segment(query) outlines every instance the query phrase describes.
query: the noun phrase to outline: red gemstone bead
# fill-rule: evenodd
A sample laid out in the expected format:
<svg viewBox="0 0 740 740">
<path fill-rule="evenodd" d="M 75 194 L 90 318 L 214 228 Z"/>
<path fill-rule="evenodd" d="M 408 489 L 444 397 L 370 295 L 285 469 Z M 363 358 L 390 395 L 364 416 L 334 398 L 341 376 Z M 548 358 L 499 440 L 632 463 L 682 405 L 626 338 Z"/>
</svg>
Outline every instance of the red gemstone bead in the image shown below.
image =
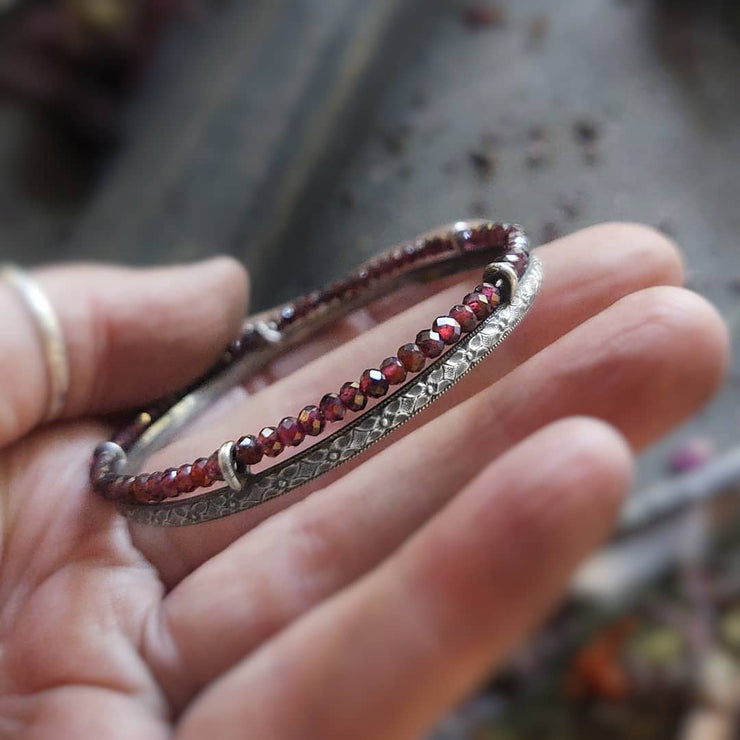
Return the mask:
<svg viewBox="0 0 740 740">
<path fill-rule="evenodd" d="M 360 391 L 359 383 L 355 382 L 345 382 L 342 386 L 339 393 L 339 397 L 346 408 L 352 411 L 359 411 L 365 408 L 367 401 L 367 397 Z"/>
<path fill-rule="evenodd" d="M 303 440 L 305 436 L 296 417 L 286 417 L 282 419 L 277 428 L 278 435 L 281 441 L 284 446 L 298 446 Z"/>
<path fill-rule="evenodd" d="M 150 477 L 148 474 L 140 474 L 135 477 L 131 491 L 132 498 L 139 503 L 144 503 L 148 502 L 147 486 L 147 482 Z"/>
<path fill-rule="evenodd" d="M 466 295 L 463 300 L 463 303 L 471 308 L 479 320 L 485 319 L 491 312 L 491 307 L 490 303 L 485 295 L 481 293 L 474 292 Z"/>
<path fill-rule="evenodd" d="M 320 410 L 325 420 L 332 421 L 338 421 L 343 419 L 345 414 L 345 408 L 340 398 L 337 394 L 329 393 L 324 395 L 320 402 Z"/>
<path fill-rule="evenodd" d="M 381 397 L 387 393 L 388 389 L 388 382 L 382 372 L 378 369 L 366 369 L 361 376 L 359 385 L 362 392 L 370 397 L 377 398 Z"/>
<path fill-rule="evenodd" d="M 456 320 L 460 326 L 463 332 L 468 332 L 475 328 L 477 324 L 477 319 L 475 314 L 471 308 L 467 305 L 457 304 L 450 309 L 449 316 Z"/>
<path fill-rule="evenodd" d="M 283 451 L 285 446 L 281 440 L 276 429 L 268 426 L 262 429 L 259 433 L 258 438 L 260 445 L 263 450 L 264 454 L 270 457 L 275 457 Z"/>
<path fill-rule="evenodd" d="M 396 385 L 404 382 L 406 378 L 407 372 L 403 364 L 398 357 L 393 356 L 385 359 L 380 366 L 380 370 L 390 385 Z"/>
<path fill-rule="evenodd" d="M 317 436 L 322 432 L 325 426 L 325 419 L 320 409 L 313 405 L 305 406 L 299 414 L 298 418 L 298 422 L 303 433 L 312 436 Z"/>
<path fill-rule="evenodd" d="M 176 468 L 168 468 L 161 474 L 160 485 L 164 493 L 165 497 L 172 497 L 178 494 L 177 486 L 176 482 L 177 472 Z"/>
<path fill-rule="evenodd" d="M 235 447 L 235 458 L 238 472 L 245 471 L 246 467 L 259 463 L 263 456 L 263 451 L 258 439 L 253 435 L 246 435 L 237 440 Z"/>
<path fill-rule="evenodd" d="M 455 343 L 460 339 L 461 333 L 461 326 L 455 319 L 449 316 L 440 316 L 433 322 L 432 329 L 435 332 L 441 337 L 445 344 L 450 345 Z"/>
<path fill-rule="evenodd" d="M 434 358 L 438 356 L 442 353 L 445 344 L 443 338 L 435 331 L 427 330 L 418 333 L 415 341 L 418 346 L 426 358 Z"/>
<path fill-rule="evenodd" d="M 188 464 L 183 464 L 177 470 L 175 483 L 178 493 L 191 493 L 196 487 L 191 478 L 192 469 L 192 465 Z"/>
<path fill-rule="evenodd" d="M 397 352 L 398 357 L 406 370 L 412 373 L 416 373 L 422 370 L 425 364 L 425 356 L 419 347 L 414 343 L 407 343 L 399 348 Z"/>
<path fill-rule="evenodd" d="M 502 260 L 507 262 L 513 266 L 516 271 L 518 276 L 521 277 L 525 271 L 529 260 L 529 255 L 524 249 L 516 248 L 507 253 Z"/>
<path fill-rule="evenodd" d="M 151 474 L 146 482 L 145 486 L 147 499 L 150 502 L 157 502 L 162 500 L 165 496 L 164 492 L 161 485 L 162 472 L 156 472 Z"/>
<path fill-rule="evenodd" d="M 213 481 L 222 481 L 224 480 L 218 459 L 218 452 L 214 452 L 209 457 L 206 466 L 206 471 L 209 478 Z"/>
<path fill-rule="evenodd" d="M 484 282 L 475 287 L 474 292 L 485 295 L 489 302 L 492 310 L 494 310 L 501 302 L 501 295 L 498 287 L 490 283 Z"/>
<path fill-rule="evenodd" d="M 207 487 L 211 485 L 213 481 L 208 474 L 207 470 L 208 464 L 208 458 L 202 457 L 196 460 L 192 465 L 191 478 L 196 487 Z"/>
</svg>

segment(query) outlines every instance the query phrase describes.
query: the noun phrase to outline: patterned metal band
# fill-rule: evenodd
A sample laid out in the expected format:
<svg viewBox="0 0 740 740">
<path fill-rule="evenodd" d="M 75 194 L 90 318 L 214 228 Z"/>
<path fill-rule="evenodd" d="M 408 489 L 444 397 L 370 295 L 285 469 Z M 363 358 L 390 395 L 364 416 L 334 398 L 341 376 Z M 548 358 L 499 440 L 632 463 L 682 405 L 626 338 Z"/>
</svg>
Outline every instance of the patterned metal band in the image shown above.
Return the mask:
<svg viewBox="0 0 740 740">
<path fill-rule="evenodd" d="M 127 516 L 140 523 L 159 526 L 183 526 L 221 518 L 259 505 L 308 483 L 351 459 L 385 437 L 436 400 L 486 357 L 507 337 L 528 311 L 540 289 L 542 278 L 542 265 L 534 255 L 509 304 L 498 310 L 452 348 L 407 384 L 362 415 L 304 451 L 262 472 L 249 476 L 243 488 L 237 491 L 227 487 L 182 499 L 153 504 L 138 505 L 119 503 L 119 509 Z"/>
</svg>

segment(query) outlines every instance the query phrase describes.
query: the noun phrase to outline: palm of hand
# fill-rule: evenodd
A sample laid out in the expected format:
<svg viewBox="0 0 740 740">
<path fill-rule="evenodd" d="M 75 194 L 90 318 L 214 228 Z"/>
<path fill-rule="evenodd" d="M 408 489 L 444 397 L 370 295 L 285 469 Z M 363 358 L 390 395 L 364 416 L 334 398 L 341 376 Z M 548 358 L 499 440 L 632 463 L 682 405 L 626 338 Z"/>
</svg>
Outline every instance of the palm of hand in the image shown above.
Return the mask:
<svg viewBox="0 0 740 740">
<path fill-rule="evenodd" d="M 298 504 L 299 491 L 266 510 L 184 530 L 133 529 L 106 503 L 90 495 L 85 482 L 90 450 L 108 431 L 84 416 L 139 402 L 187 379 L 172 374 L 179 352 L 196 374 L 236 330 L 244 305 L 243 280 L 235 267 L 224 260 L 177 279 L 211 295 L 192 310 L 159 296 L 161 321 L 151 326 L 152 300 L 146 278 L 108 272 L 132 309 L 123 319 L 96 293 L 97 310 L 120 317 L 104 334 L 116 340 L 93 353 L 90 342 L 71 347 L 73 366 L 93 365 L 106 379 L 95 393 L 78 367 L 79 392 L 68 421 L 32 431 L 41 391 L 11 360 L 0 369 L 8 395 L 0 460 L 0 490 L 3 494 L 0 617 L 2 640 L 0 727 L 8 737 L 25 730 L 37 737 L 204 737 L 413 738 L 466 693 L 543 615 L 580 559 L 606 535 L 620 496 L 629 484 L 630 456 L 621 437 L 603 423 L 570 415 L 596 416 L 614 425 L 636 448 L 656 437 L 696 408 L 718 384 L 726 354 L 725 335 L 715 313 L 698 298 L 676 288 L 652 287 L 677 282 L 681 273 L 674 250 L 653 232 L 635 227 L 605 225 L 542 249 L 547 284 L 532 316 L 500 351 L 498 361 L 468 380 L 391 446 L 376 450 L 347 474 L 320 481 L 322 489 Z M 321 389 L 334 387 L 359 351 L 371 363 L 460 293 L 459 286 L 399 314 L 397 306 L 385 306 L 393 320 L 307 365 L 305 356 L 285 361 L 302 369 L 232 409 L 231 416 L 169 452 L 177 460 L 244 431 L 246 415 L 266 423 Z M 346 321 L 337 334 L 316 341 L 310 351 L 319 355 L 359 327 Z M 137 354 L 149 359 L 150 385 L 122 378 L 138 362 Z M 200 326 L 221 327 L 183 349 L 175 326 L 196 336 Z M 72 272 L 63 281 L 79 280 L 81 294 L 101 283 L 101 275 Z M 28 339 L 10 336 L 9 357 L 28 353 Z M 58 306 L 66 327 L 87 314 Z M 429 450 L 444 449 L 453 440 L 453 452 L 430 460 Z M 53 299 L 56 277 L 48 275 L 45 287 Z"/>
</svg>

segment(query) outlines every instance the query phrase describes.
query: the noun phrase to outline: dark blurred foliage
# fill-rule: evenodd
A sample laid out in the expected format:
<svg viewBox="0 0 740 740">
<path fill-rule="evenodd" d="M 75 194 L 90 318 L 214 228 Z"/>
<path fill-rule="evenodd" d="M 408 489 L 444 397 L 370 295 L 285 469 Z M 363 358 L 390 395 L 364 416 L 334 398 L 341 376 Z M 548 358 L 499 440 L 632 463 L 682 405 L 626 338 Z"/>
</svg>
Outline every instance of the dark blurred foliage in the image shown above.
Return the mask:
<svg viewBox="0 0 740 740">
<path fill-rule="evenodd" d="M 176 11 L 183 4 L 181 0 L 25 0 L 7 1 L 0 19 L 0 95 L 6 99 L 15 99 L 42 111 L 88 146 L 108 148 L 118 140 L 120 107 L 127 94 L 141 78 L 163 29 Z"/>
</svg>

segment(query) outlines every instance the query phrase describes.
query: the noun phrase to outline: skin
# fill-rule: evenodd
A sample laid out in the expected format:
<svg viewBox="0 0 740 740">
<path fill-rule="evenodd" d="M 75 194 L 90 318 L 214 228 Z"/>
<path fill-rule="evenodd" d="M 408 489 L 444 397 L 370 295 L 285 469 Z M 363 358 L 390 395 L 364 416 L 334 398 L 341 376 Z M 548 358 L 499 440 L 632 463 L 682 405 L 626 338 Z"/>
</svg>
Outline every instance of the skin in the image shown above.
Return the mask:
<svg viewBox="0 0 740 740">
<path fill-rule="evenodd" d="M 238 264 L 223 258 L 195 266 L 146 271 L 88 265 L 43 270 L 36 276 L 58 310 L 70 351 L 72 387 L 63 420 L 40 426 L 47 391 L 42 355 L 29 318 L 13 292 L 0 286 L 0 491 L 2 495 L 0 555 L 0 737 L 65 738 L 385 738 L 416 738 L 475 688 L 554 607 L 580 561 L 608 536 L 622 497 L 630 486 L 633 454 L 701 407 L 718 387 L 727 362 L 728 339 L 721 319 L 703 299 L 681 288 L 682 268 L 676 248 L 647 227 L 611 223 L 589 229 L 539 249 L 546 271 L 545 287 L 530 316 L 498 351 L 432 409 L 355 464 L 255 511 L 195 527 L 172 530 L 133 527 L 87 489 L 87 468 L 92 447 L 111 432 L 102 417 L 146 402 L 199 374 L 236 332 L 247 306 L 247 280 Z M 152 465 L 184 461 L 296 410 L 386 356 L 467 292 L 475 274 L 442 288 L 382 302 L 275 364 L 252 388 L 275 382 L 257 395 L 235 394 L 186 437 L 151 461 Z"/>
</svg>

